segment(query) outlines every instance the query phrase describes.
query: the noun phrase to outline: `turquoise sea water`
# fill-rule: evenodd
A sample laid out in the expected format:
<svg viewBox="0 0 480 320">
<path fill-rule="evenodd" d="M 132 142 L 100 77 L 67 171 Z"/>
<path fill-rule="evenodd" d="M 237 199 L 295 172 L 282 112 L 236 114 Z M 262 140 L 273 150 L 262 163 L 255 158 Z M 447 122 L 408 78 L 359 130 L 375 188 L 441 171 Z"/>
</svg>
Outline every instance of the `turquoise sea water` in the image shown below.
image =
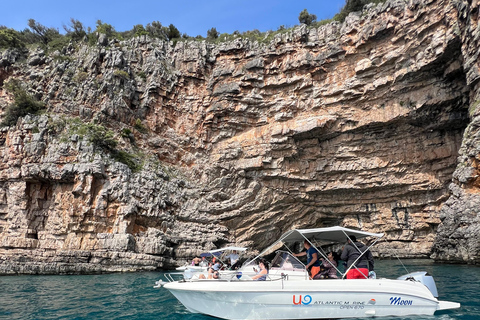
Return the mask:
<svg viewBox="0 0 480 320">
<path fill-rule="evenodd" d="M 158 272 L 142 273 L 71 276 L 8 276 L 0 277 L 0 319 L 20 319 L 24 320 L 35 319 L 97 319 L 101 320 L 112 319 L 134 319 L 211 320 L 215 318 L 189 313 L 165 288 L 153 289 L 154 282 L 163 276 Z M 405 320 L 450 320 L 454 319 L 471 320 L 480 320 L 480 267 L 460 265 L 447 265 L 435 264 L 427 260 L 404 260 L 403 263 L 409 272 L 424 270 L 434 275 L 441 300 L 460 302 L 463 306 L 459 309 L 444 311 L 433 316 L 395 317 L 386 319 Z M 393 261 L 376 261 L 376 272 L 379 277 L 394 277 L 407 273 L 400 263 Z"/>
</svg>

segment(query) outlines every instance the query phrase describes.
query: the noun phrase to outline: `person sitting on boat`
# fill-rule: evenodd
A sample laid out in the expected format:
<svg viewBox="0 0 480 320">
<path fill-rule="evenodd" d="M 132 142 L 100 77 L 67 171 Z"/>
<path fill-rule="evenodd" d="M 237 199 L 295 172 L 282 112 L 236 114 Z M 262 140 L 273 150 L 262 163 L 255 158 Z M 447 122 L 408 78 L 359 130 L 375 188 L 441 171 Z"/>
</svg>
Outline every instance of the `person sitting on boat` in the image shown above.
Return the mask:
<svg viewBox="0 0 480 320">
<path fill-rule="evenodd" d="M 205 278 L 212 279 L 218 279 L 219 277 L 219 272 L 222 266 L 222 265 L 220 261 L 217 261 L 214 265 L 208 268 L 208 275 L 206 278 L 204 274 L 200 274 L 198 278 L 201 279 L 207 279 Z"/>
<path fill-rule="evenodd" d="M 208 278 L 209 279 L 218 279 L 219 277 L 219 271 L 213 271 L 211 274 L 209 271 Z M 207 279 L 203 273 L 198 276 L 199 279 Z"/>
<path fill-rule="evenodd" d="M 201 261 L 202 260 L 198 257 L 195 257 L 192 261 L 192 266 L 199 266 L 199 265 Z"/>
<path fill-rule="evenodd" d="M 239 255 L 235 249 L 231 254 L 226 257 L 229 261 L 230 263 L 231 269 L 235 269 L 237 263 L 239 258 Z"/>
<path fill-rule="evenodd" d="M 201 261 L 200 264 L 201 267 L 207 267 L 208 265 L 208 261 L 207 261 L 205 256 L 203 256 Z"/>
<path fill-rule="evenodd" d="M 347 272 L 346 279 L 367 279 L 370 271 L 374 271 L 374 262 L 372 254 L 366 245 L 362 243 L 357 241 L 355 236 L 352 235 L 347 238 L 347 243 L 345 246 L 341 255 L 341 260 L 345 260 L 347 264 L 346 267 L 351 269 Z M 352 264 L 356 261 L 355 265 L 353 267 Z"/>
<path fill-rule="evenodd" d="M 214 271 L 218 271 L 220 270 L 222 265 L 220 261 L 218 261 L 210 268 Z"/>
<path fill-rule="evenodd" d="M 336 279 L 338 278 L 337 273 L 338 260 L 338 255 L 336 252 L 330 251 L 327 255 L 328 260 L 326 260 L 322 258 L 320 259 L 322 263 L 321 268 L 322 270 L 313 278 L 316 279 Z"/>
<path fill-rule="evenodd" d="M 268 264 L 265 259 L 260 259 L 258 265 L 260 269 L 257 273 L 256 275 L 251 277 L 252 280 L 263 281 L 265 281 L 267 277 L 269 272 L 269 268 Z M 255 271 L 257 270 L 255 269 L 254 269 Z"/>
<path fill-rule="evenodd" d="M 208 268 L 208 279 L 214 279 L 218 278 L 218 274 L 222 266 L 221 262 L 219 261 L 217 261 L 212 267 Z M 216 277 L 214 276 L 215 274 L 217 275 Z"/>
<path fill-rule="evenodd" d="M 296 257 L 301 256 L 307 256 L 307 265 L 305 266 L 309 273 L 311 278 L 312 278 L 317 274 L 320 272 L 320 263 L 318 259 L 319 255 L 318 251 L 312 246 L 308 240 L 304 240 L 304 246 L 306 250 L 296 254 L 292 254 Z"/>
</svg>

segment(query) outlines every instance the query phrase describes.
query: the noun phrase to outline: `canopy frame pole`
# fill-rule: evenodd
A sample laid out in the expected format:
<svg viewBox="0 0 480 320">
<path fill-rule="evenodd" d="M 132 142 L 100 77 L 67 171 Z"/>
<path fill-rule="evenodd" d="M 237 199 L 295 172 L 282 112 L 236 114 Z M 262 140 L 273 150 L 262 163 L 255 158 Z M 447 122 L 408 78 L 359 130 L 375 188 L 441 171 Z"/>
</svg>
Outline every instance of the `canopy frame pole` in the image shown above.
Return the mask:
<svg viewBox="0 0 480 320">
<path fill-rule="evenodd" d="M 343 277 L 344 275 L 338 268 L 338 266 L 333 265 L 329 259 L 325 255 L 323 251 L 324 250 L 319 250 L 316 246 L 305 237 L 304 237 L 316 251 L 320 253 L 322 257 L 323 258 L 333 267 L 334 267 L 339 274 Z M 303 237 L 303 234 L 302 235 Z"/>
<path fill-rule="evenodd" d="M 353 267 L 359 271 L 367 280 L 368 278 L 368 274 L 366 275 L 357 268 L 356 264 L 362 257 L 366 251 L 367 251 L 380 240 L 380 238 L 376 238 L 373 243 L 369 246 L 368 246 L 366 250 L 362 252 L 355 244 L 352 240 L 352 243 L 353 245 L 357 250 L 360 254 L 359 256 L 351 265 L 345 272 L 342 277 L 342 279 L 344 279 L 346 275 L 352 268 Z M 349 239 L 351 238 L 344 232 L 346 231 L 342 231 L 348 238 Z"/>
</svg>

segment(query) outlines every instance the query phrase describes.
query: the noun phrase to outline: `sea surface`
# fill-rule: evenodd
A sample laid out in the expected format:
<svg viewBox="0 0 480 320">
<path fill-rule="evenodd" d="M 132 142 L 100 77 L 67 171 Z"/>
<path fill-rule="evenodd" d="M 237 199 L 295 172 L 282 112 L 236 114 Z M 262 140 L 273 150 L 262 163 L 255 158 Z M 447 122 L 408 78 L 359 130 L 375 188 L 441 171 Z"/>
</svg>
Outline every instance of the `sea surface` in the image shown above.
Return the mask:
<svg viewBox="0 0 480 320">
<path fill-rule="evenodd" d="M 163 277 L 161 272 L 112 274 L 96 275 L 40 276 L 0 276 L 0 319 L 20 319 L 24 320 L 35 319 L 73 319 L 106 320 L 119 319 L 140 320 L 161 319 L 184 320 L 214 320 L 211 317 L 189 313 L 165 288 L 153 288 L 155 281 Z M 426 271 L 434 275 L 441 300 L 461 302 L 461 309 L 437 312 L 434 316 L 395 317 L 379 319 L 405 320 L 450 320 L 454 319 L 471 320 L 480 320 L 480 267 L 457 265 L 436 264 L 428 260 L 403 260 L 404 268 L 398 260 L 376 261 L 376 270 L 378 277 L 397 277 L 408 272 Z"/>
</svg>

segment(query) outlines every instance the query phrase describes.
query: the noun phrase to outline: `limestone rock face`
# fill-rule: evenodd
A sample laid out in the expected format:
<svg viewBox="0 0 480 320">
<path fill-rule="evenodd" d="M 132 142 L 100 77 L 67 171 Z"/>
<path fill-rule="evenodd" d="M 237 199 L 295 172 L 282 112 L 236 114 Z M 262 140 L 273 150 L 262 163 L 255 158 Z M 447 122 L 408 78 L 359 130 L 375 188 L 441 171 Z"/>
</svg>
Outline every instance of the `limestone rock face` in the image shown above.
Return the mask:
<svg viewBox="0 0 480 320">
<path fill-rule="evenodd" d="M 480 250 L 477 238 L 479 203 L 479 123 L 478 4 L 459 1 L 389 1 L 349 15 L 343 25 L 335 22 L 316 28 L 298 27 L 258 43 L 242 38 L 218 44 L 190 41 L 170 43 L 144 37 L 121 42 L 101 37 L 97 46 L 68 46 L 61 52 L 47 54 L 39 50 L 27 53 L 8 51 L 0 53 L 0 116 L 12 99 L 3 84 L 13 78 L 23 82 L 29 93 L 46 103 L 47 114 L 20 118 L 16 125 L 0 130 L 0 273 L 86 273 L 170 268 L 206 250 L 232 243 L 261 250 L 288 229 L 341 225 L 386 234 L 374 251 L 380 257 L 433 257 L 439 260 L 479 263 Z M 111 128 L 118 143 L 116 152 L 106 152 L 81 133 L 77 119 Z M 118 156 L 132 155 L 141 165 L 132 169 Z"/>
<path fill-rule="evenodd" d="M 449 186 L 451 197 L 445 202 L 440 211 L 440 218 L 442 222 L 439 226 L 436 240 L 434 244 L 432 257 L 437 260 L 456 261 L 462 261 L 479 264 L 480 241 L 478 235 L 480 231 L 480 217 L 479 213 L 480 199 L 479 195 L 480 179 L 480 110 L 479 106 L 480 102 L 480 66 L 478 58 L 479 37 L 478 12 L 478 3 L 476 2 L 471 5 L 460 1 L 455 3 L 460 18 L 457 24 L 461 27 L 462 53 L 464 60 L 464 71 L 466 75 L 467 84 L 471 89 L 469 93 L 469 109 L 470 121 L 465 131 L 457 162 L 457 166 L 453 174 L 452 182 Z"/>
</svg>

